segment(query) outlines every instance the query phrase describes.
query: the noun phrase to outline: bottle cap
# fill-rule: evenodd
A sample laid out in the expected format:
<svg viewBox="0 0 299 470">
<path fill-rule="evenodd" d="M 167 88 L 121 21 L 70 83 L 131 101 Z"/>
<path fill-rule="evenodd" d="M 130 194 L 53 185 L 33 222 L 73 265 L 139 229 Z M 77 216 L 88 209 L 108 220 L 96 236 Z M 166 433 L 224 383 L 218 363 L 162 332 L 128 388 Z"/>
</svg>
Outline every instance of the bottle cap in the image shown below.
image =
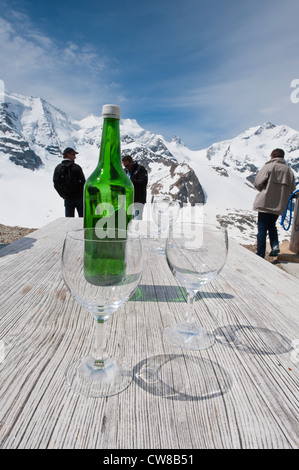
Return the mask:
<svg viewBox="0 0 299 470">
<path fill-rule="evenodd" d="M 120 119 L 121 115 L 121 111 L 120 107 L 116 105 L 106 104 L 107 105 L 103 105 L 102 112 L 103 119 L 104 118 L 111 118 Z"/>
</svg>

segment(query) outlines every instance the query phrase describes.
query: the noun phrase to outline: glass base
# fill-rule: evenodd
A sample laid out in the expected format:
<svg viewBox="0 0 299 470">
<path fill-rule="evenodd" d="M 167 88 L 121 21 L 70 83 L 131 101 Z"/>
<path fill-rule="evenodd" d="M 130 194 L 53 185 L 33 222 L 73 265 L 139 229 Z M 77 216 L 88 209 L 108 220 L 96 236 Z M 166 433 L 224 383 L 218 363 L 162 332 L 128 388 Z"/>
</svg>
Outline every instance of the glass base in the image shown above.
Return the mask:
<svg viewBox="0 0 299 470">
<path fill-rule="evenodd" d="M 126 389 L 131 384 L 133 377 L 133 371 L 125 364 L 119 364 L 116 360 L 109 358 L 104 361 L 104 368 L 99 368 L 94 365 L 94 360 L 91 356 L 77 361 L 69 366 L 65 375 L 68 386 L 75 392 L 85 396 L 94 397 L 103 397 L 115 395 Z"/>
<path fill-rule="evenodd" d="M 153 254 L 154 253 L 161 254 L 165 254 L 166 252 L 164 247 L 163 246 L 159 246 L 152 249 Z"/>
<path fill-rule="evenodd" d="M 163 332 L 163 338 L 170 344 L 179 347 L 183 349 L 192 350 L 202 350 L 210 348 L 214 343 L 215 339 L 214 335 L 208 332 L 194 323 L 184 323 L 176 325 L 170 326 L 165 328 Z"/>
<path fill-rule="evenodd" d="M 165 244 L 166 240 L 162 238 L 159 236 L 160 237 L 150 239 L 151 252 L 153 253 L 164 254 L 166 253 L 165 246 Z"/>
</svg>

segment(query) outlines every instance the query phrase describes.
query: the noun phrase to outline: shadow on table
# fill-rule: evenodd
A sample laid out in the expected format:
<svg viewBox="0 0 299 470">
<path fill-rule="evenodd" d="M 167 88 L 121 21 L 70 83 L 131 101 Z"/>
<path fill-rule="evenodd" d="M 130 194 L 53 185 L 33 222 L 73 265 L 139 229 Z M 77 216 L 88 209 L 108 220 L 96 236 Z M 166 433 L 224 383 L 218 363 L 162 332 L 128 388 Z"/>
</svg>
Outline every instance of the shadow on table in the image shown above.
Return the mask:
<svg viewBox="0 0 299 470">
<path fill-rule="evenodd" d="M 232 379 L 230 375 L 223 367 L 212 361 L 201 357 L 179 354 L 168 354 L 154 356 L 143 360 L 134 367 L 134 379 L 137 385 L 149 393 L 168 399 L 183 401 L 197 401 L 209 399 L 227 393 L 232 386 Z M 275 354 L 282 354 L 293 350 L 292 341 L 288 338 L 273 330 L 245 325 L 227 325 L 214 331 L 216 342 L 247 353 L 268 355 Z"/>
<path fill-rule="evenodd" d="M 18 253 L 18 252 L 32 248 L 32 247 L 36 240 L 36 238 L 29 237 L 25 237 L 23 238 L 5 246 L 0 249 L 0 257 L 2 257 L 11 254 Z"/>
<path fill-rule="evenodd" d="M 264 328 L 256 327 L 245 325 L 228 325 L 219 328 L 213 332 L 217 342 L 244 352 L 252 354 L 262 354 L 266 355 L 275 354 L 282 354 L 288 352 L 293 349 L 292 340 L 275 331 Z"/>
<path fill-rule="evenodd" d="M 130 301 L 155 302 L 180 302 L 187 303 L 187 297 L 185 288 L 179 286 L 167 285 L 139 285 L 136 290 L 134 294 L 130 299 Z M 200 291 L 197 295 L 195 299 L 196 301 L 205 298 L 213 298 L 230 299 L 234 297 L 229 294 L 224 293 L 208 292 L 204 292 Z"/>
<path fill-rule="evenodd" d="M 168 399 L 183 401 L 197 401 L 209 399 L 224 394 L 231 388 L 232 380 L 227 371 L 214 362 L 200 357 L 195 357 L 171 354 L 152 356 L 144 360 L 135 366 L 134 371 L 134 379 L 137 385 L 149 393 Z"/>
</svg>

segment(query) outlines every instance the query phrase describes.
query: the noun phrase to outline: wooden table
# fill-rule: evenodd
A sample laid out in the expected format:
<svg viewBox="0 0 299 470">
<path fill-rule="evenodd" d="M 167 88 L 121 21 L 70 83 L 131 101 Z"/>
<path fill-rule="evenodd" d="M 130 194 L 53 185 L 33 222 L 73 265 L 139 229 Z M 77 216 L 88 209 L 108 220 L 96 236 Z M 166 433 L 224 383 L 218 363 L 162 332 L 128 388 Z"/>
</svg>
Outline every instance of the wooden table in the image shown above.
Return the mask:
<svg viewBox="0 0 299 470">
<path fill-rule="evenodd" d="M 135 380 L 124 392 L 108 398 L 86 398 L 69 390 L 64 379 L 65 370 L 72 361 L 89 354 L 93 345 L 93 319 L 72 298 L 64 286 L 60 269 L 62 243 L 67 230 L 82 227 L 82 219 L 60 218 L 0 251 L 1 286 L 0 303 L 1 313 L 0 342 L 0 445 L 2 449 L 158 449 L 197 449 L 298 449 L 298 417 L 299 281 L 230 240 L 228 261 L 220 275 L 204 288 L 196 303 L 196 319 L 217 336 L 213 347 L 201 352 L 186 352 L 166 344 L 162 338 L 163 328 L 182 319 L 186 307 L 184 290 L 176 283 L 162 255 L 153 253 L 144 239 L 146 259 L 142 281 L 134 298 L 109 319 L 107 324 L 108 352 L 118 358 L 122 358 L 134 368 Z M 170 369 L 176 378 L 173 387 L 169 386 Z"/>
</svg>

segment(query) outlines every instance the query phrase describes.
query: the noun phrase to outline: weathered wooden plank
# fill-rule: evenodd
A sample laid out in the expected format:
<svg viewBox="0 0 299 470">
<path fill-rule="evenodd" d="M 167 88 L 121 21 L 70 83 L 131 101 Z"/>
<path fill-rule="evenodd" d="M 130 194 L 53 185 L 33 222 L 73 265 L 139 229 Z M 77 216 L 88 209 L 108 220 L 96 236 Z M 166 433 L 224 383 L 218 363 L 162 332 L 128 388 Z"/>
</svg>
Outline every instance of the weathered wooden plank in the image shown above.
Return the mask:
<svg viewBox="0 0 299 470">
<path fill-rule="evenodd" d="M 117 396 L 101 399 L 81 397 L 68 390 L 64 378 L 64 372 L 70 362 L 89 353 L 93 344 L 93 320 L 70 296 L 63 283 L 60 271 L 61 248 L 66 230 L 83 225 L 80 219 L 60 219 L 29 235 L 31 240 L 22 240 L 1 250 L 0 265 L 1 290 L 0 299 L 0 338 L 5 342 L 5 358 L 0 365 L 0 448 L 146 448 L 150 449 L 243 448 L 298 448 L 298 363 L 292 361 L 290 342 L 299 337 L 298 322 L 298 281 L 234 243 L 230 243 L 230 251 L 226 266 L 218 278 L 203 288 L 195 304 L 196 319 L 217 336 L 213 348 L 200 352 L 184 352 L 165 343 L 161 336 L 164 327 L 183 318 L 186 306 L 185 293 L 172 276 L 163 256 L 153 253 L 145 240 L 146 261 L 140 286 L 133 299 L 120 309 L 107 323 L 108 352 L 128 362 L 136 373 L 135 380 L 129 388 Z M 174 379 L 170 386 L 161 381 L 161 377 L 168 381 L 173 373 Z"/>
</svg>

